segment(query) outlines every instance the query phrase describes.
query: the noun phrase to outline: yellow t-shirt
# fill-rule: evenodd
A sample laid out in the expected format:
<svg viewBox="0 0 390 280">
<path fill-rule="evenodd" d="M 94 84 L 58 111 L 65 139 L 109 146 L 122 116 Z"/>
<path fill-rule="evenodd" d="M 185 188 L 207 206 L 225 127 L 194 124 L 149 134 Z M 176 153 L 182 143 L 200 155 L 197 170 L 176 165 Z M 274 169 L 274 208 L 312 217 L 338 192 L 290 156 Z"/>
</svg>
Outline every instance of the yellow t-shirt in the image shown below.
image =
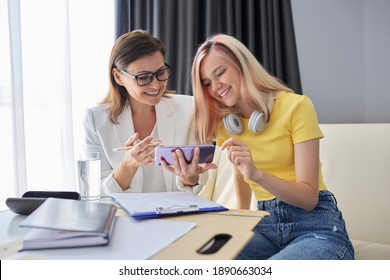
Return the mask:
<svg viewBox="0 0 390 280">
<path fill-rule="evenodd" d="M 229 134 L 221 121 L 216 135 L 217 145 L 221 146 L 223 142 L 233 136 L 238 140 L 250 147 L 251 152 L 254 163 L 257 168 L 280 178 L 294 183 L 296 179 L 294 160 L 294 144 L 309 140 L 324 137 L 319 127 L 315 109 L 310 99 L 306 96 L 286 92 L 282 92 L 276 97 L 274 106 L 267 126 L 260 135 L 248 130 L 248 125 L 249 119 L 242 118 L 243 128 L 243 133 L 236 135 Z M 245 180 L 250 186 L 257 200 L 269 200 L 276 197 L 250 180 L 245 178 Z M 326 190 L 325 183 L 324 185 L 320 162 L 319 175 L 319 186 L 320 190 Z"/>
</svg>

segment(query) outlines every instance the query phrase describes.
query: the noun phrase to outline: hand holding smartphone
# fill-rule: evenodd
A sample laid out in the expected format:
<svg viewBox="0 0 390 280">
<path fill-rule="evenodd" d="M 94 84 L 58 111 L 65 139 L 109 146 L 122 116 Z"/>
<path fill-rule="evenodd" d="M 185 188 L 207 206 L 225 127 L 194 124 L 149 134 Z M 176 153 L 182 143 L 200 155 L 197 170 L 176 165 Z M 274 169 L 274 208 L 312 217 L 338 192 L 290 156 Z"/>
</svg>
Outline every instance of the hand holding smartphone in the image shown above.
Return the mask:
<svg viewBox="0 0 390 280">
<path fill-rule="evenodd" d="M 215 150 L 215 145 L 180 145 L 178 146 L 165 146 L 167 147 L 162 146 L 155 149 L 155 165 L 161 165 L 161 159 L 165 159 L 165 160 L 169 165 L 173 165 L 172 152 L 179 148 L 182 151 L 187 163 L 191 163 L 194 153 L 194 148 L 199 146 L 200 154 L 199 163 L 212 163 Z"/>
</svg>

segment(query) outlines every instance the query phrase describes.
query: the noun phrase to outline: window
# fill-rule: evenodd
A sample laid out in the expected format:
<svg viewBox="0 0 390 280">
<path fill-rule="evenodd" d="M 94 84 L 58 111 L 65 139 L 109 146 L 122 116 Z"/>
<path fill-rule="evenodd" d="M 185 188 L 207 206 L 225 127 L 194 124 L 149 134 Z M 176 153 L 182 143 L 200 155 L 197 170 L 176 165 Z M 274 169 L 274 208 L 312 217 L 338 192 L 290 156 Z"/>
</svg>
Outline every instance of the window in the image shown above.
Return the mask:
<svg viewBox="0 0 390 280">
<path fill-rule="evenodd" d="M 26 190 L 75 190 L 74 155 L 81 145 L 83 116 L 86 107 L 98 103 L 108 91 L 108 64 L 110 52 L 115 39 L 114 20 L 114 1 L 72 0 L 24 0 L 14 1 L 0 0 L 0 65 L 0 153 L 1 157 L 0 180 L 0 197 L 1 201 L 0 210 L 6 209 L 5 199 L 10 196 L 21 196 Z"/>
</svg>

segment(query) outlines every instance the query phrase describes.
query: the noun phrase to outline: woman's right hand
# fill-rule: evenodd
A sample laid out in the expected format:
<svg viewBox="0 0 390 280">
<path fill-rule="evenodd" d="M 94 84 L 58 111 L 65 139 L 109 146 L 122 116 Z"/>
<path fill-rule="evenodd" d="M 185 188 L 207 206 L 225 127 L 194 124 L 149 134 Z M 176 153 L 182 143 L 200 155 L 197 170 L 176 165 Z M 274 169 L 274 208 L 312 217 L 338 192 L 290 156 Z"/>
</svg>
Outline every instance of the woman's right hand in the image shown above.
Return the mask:
<svg viewBox="0 0 390 280">
<path fill-rule="evenodd" d="M 125 151 L 125 157 L 124 155 L 123 163 L 127 166 L 131 168 L 137 168 L 144 165 L 154 165 L 155 150 L 156 146 L 148 146 L 153 140 L 153 136 L 148 136 L 139 142 L 138 133 L 136 133 L 128 139 L 125 144 L 126 147 L 130 147 Z"/>
<path fill-rule="evenodd" d="M 256 174 L 257 170 L 252 158 L 251 152 L 249 147 L 236 139 L 232 137 L 227 140 L 221 145 L 221 150 L 228 149 L 228 158 L 242 175 L 247 178 L 251 180 L 255 174 Z"/>
<path fill-rule="evenodd" d="M 153 139 L 152 135 L 147 137 L 141 141 L 139 141 L 139 135 L 137 132 L 126 141 L 125 146 L 129 148 L 125 150 L 125 154 L 119 167 L 114 171 L 113 177 L 124 192 L 126 190 L 130 187 L 130 184 L 139 166 L 150 165 L 154 164 L 154 160 L 155 150 L 156 145 L 148 146 L 152 141 Z"/>
</svg>

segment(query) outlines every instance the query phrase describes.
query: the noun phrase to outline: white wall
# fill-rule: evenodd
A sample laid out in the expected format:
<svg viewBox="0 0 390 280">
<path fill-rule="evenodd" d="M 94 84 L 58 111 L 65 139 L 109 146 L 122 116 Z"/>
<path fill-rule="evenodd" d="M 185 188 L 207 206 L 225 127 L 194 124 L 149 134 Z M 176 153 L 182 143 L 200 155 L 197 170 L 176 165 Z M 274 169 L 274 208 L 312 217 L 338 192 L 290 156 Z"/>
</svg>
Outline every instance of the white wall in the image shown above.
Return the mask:
<svg viewBox="0 0 390 280">
<path fill-rule="evenodd" d="M 390 1 L 386 0 L 291 0 L 297 44 L 303 94 L 310 96 L 316 108 L 320 123 L 390 122 L 390 84 Z"/>
</svg>

